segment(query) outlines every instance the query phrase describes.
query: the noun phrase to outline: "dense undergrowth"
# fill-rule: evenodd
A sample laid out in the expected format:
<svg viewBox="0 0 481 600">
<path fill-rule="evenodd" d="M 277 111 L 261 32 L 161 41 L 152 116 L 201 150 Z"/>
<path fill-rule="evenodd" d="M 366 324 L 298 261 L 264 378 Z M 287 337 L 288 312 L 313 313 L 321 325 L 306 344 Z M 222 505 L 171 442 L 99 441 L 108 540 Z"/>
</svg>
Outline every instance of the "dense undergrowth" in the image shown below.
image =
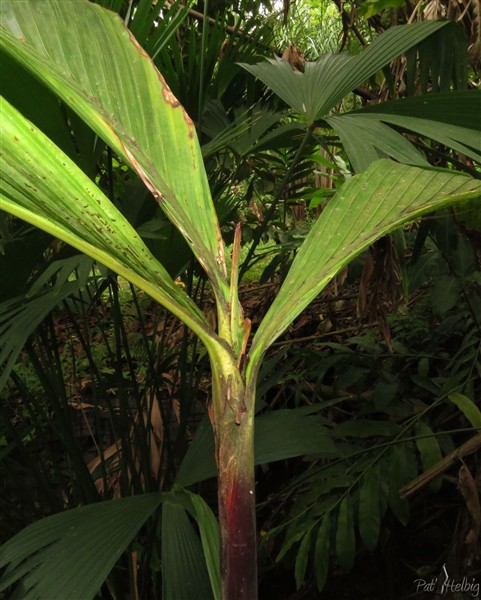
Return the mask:
<svg viewBox="0 0 481 600">
<path fill-rule="evenodd" d="M 413 591 L 415 579 L 438 577 L 442 564 L 449 560 L 454 578 L 475 577 L 479 570 L 478 547 L 464 544 L 467 534 L 478 527 L 467 492 L 457 476 L 464 469 L 475 486 L 480 474 L 477 457 L 481 376 L 481 317 L 480 274 L 473 245 L 449 214 L 439 214 L 429 221 L 422 252 L 412 254 L 426 225 L 404 232 L 405 254 L 393 253 L 391 267 L 396 274 L 387 290 L 385 271 L 381 280 L 358 277 L 369 257 L 365 254 L 299 318 L 271 352 L 261 372 L 257 415 L 294 409 L 309 417 L 304 435 L 318 435 L 317 453 L 263 465 L 257 470 L 261 597 L 313 597 L 325 585 L 325 597 L 398 598 Z M 2 513 L 10 515 L 1 528 L 4 541 L 32 520 L 97 496 L 114 497 L 167 488 L 174 482 L 181 460 L 196 433 L 210 398 L 207 360 L 201 348 L 181 324 L 135 289 L 98 270 L 86 279 L 81 290 L 55 310 L 30 338 L 2 395 L 1 449 Z M 264 312 L 278 281 L 261 285 L 248 281 L 240 291 L 251 317 Z M 192 280 L 199 303 L 206 309 L 213 299 L 201 280 Z M 215 494 L 208 478 L 200 487 L 207 498 Z M 362 286 L 367 286 L 370 305 L 363 304 Z M 143 540 L 138 548 L 141 557 L 149 549 Z M 376 260 L 386 260 L 383 250 Z"/>
</svg>

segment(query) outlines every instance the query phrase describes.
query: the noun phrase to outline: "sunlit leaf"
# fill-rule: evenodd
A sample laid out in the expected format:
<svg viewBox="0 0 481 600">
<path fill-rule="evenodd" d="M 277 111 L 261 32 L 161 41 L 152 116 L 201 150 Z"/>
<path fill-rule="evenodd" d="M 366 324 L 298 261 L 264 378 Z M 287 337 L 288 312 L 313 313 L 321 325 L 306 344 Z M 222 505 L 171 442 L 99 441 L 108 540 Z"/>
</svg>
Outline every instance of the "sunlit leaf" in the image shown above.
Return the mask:
<svg viewBox="0 0 481 600">
<path fill-rule="evenodd" d="M 4 0 L 1 4 L 2 46 L 13 58 L 41 79 L 72 108 L 125 160 L 134 168 L 167 214 L 184 235 L 196 255 L 219 289 L 226 287 L 223 246 L 194 125 L 148 57 L 125 27 L 119 16 L 92 3 L 79 0 L 12 1 Z"/>
<path fill-rule="evenodd" d="M 39 130 L 26 120 L 7 102 L 2 98 L 0 102 L 0 117 L 2 121 L 1 156 L 0 207 L 61 239 L 115 271 L 148 293 L 182 319 L 201 335 L 207 333 L 209 327 L 204 316 L 184 291 L 175 284 L 163 267 L 152 255 L 136 232 L 124 217 L 89 178 Z"/>
</svg>

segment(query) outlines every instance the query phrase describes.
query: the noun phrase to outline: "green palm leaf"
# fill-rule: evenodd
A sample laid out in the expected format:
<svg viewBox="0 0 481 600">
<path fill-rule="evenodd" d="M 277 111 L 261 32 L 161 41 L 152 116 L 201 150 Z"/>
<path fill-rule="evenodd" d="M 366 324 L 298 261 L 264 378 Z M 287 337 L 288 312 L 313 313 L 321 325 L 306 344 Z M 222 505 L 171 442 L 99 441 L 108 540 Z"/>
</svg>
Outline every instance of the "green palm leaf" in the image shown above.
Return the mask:
<svg viewBox="0 0 481 600">
<path fill-rule="evenodd" d="M 326 117 L 325 121 L 337 131 L 354 168 L 358 172 L 367 168 L 372 161 L 387 155 L 405 163 L 421 165 L 426 162 L 415 148 L 404 137 L 388 125 L 393 125 L 435 140 L 477 161 L 481 161 L 481 121 L 478 116 L 481 112 L 481 93 L 476 90 L 433 93 L 380 104 L 346 114 Z"/>
<path fill-rule="evenodd" d="M 214 334 L 204 316 L 184 291 L 175 284 L 160 263 L 152 256 L 139 236 L 124 217 L 82 171 L 45 136 L 2 98 L 0 102 L 0 118 L 2 122 L 2 178 L 0 184 L 0 208 L 9 212 L 52 234 L 99 261 L 141 288 L 183 320 L 205 340 Z"/>
<path fill-rule="evenodd" d="M 13 598 L 25 600 L 63 600 L 67 598 L 74 600 L 89 600 L 95 596 L 117 561 L 151 514 L 162 504 L 162 566 L 164 582 L 164 597 L 168 599 L 219 598 L 219 530 L 214 514 L 202 498 L 195 494 L 181 490 L 173 493 L 155 493 L 103 502 L 62 512 L 33 523 L 0 547 L 0 569 L 7 567 L 0 583 L 0 592 L 17 583 Z M 198 526 L 202 542 L 187 516 L 187 512 L 194 518 Z"/>
<path fill-rule="evenodd" d="M 175 497 L 171 500 L 164 502 L 162 510 L 162 558 L 163 596 L 164 600 L 210 600 L 213 596 L 201 542 L 188 516 L 186 509 L 180 504 L 176 502 Z"/>
<path fill-rule="evenodd" d="M 470 131 L 474 137 L 476 131 L 481 132 L 481 120 L 479 116 L 481 109 L 481 90 L 459 90 L 442 93 L 431 93 L 401 99 L 370 106 L 347 114 L 356 115 L 360 114 L 375 115 L 382 119 L 389 115 L 394 115 L 434 121 Z M 480 148 L 481 144 L 480 136 L 475 136 L 476 143 L 474 147 Z"/>
<path fill-rule="evenodd" d="M 57 288 L 55 292 L 48 291 L 26 300 L 25 296 L 16 297 L 0 303 L 0 391 L 4 387 L 27 340 L 49 313 L 65 299 L 77 293 L 81 285 L 79 281 L 74 281 Z"/>
<path fill-rule="evenodd" d="M 19 580 L 21 584 L 17 588 L 15 597 L 24 600 L 66 600 L 85 600 L 93 598 L 123 552 L 145 522 L 164 499 L 164 494 L 156 493 L 94 504 L 58 514 L 38 521 L 22 531 L 0 548 L 0 569 L 9 564 L 0 584 L 0 592 Z"/>
<path fill-rule="evenodd" d="M 177 225 L 218 290 L 228 295 L 223 245 L 193 122 L 172 93 L 150 59 L 123 25 L 119 16 L 85 0 L 50 0 L 41 2 L 26 0 L 20 3 L 7 0 L 1 3 L 2 46 L 5 51 L 43 81 L 70 106 L 126 161 L 134 168 L 172 221 Z"/>
<path fill-rule="evenodd" d="M 268 347 L 319 293 L 335 275 L 357 255 L 377 239 L 408 221 L 452 203 L 477 197 L 481 194 L 481 182 L 454 172 L 443 172 L 406 166 L 386 160 L 373 162 L 367 171 L 348 180 L 328 204 L 306 238 L 276 298 L 267 313 L 255 335 L 250 355 L 254 364 Z"/>
<path fill-rule="evenodd" d="M 429 164 L 416 148 L 400 134 L 376 118 L 347 113 L 346 115 L 328 117 L 324 120 L 331 125 L 338 135 L 349 158 L 351 164 L 355 172 L 359 173 L 368 168 L 371 163 L 387 156 L 405 164 L 410 164 L 418 166 L 429 166 Z"/>
<path fill-rule="evenodd" d="M 274 59 L 255 65 L 242 64 L 241 66 L 262 81 L 291 107 L 308 121 L 312 122 L 328 113 L 344 96 L 363 83 L 392 60 L 416 45 L 434 32 L 445 26 L 447 22 L 436 21 L 419 23 L 406 26 L 393 27 L 375 39 L 369 47 L 356 56 L 345 54 L 325 54 L 315 63 L 306 63 L 304 73 L 293 70 L 286 60 Z"/>
</svg>

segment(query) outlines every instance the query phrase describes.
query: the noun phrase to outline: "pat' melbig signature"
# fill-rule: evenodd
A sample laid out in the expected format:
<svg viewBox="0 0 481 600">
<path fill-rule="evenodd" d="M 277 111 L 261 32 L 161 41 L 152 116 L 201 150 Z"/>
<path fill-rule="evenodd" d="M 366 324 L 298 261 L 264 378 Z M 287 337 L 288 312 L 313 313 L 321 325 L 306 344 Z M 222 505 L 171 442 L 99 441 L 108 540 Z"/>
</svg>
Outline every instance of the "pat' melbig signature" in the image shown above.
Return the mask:
<svg viewBox="0 0 481 600">
<path fill-rule="evenodd" d="M 440 595 L 448 593 L 461 592 L 468 593 L 474 598 L 479 598 L 480 592 L 480 583 L 474 578 L 463 577 L 462 580 L 450 578 L 445 563 L 442 569 L 442 574 L 438 577 L 431 579 L 432 580 L 418 579 L 414 580 L 414 584 L 416 587 L 416 592 L 434 592 Z"/>
</svg>

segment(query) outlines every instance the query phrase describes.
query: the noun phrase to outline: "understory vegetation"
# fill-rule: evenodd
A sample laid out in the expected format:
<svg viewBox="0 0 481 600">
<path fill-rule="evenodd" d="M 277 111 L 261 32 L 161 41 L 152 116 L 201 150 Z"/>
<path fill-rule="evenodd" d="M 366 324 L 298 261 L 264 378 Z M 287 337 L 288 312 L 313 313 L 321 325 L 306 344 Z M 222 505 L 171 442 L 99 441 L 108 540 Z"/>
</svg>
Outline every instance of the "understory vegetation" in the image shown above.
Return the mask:
<svg viewBox="0 0 481 600">
<path fill-rule="evenodd" d="M 481 103 L 479 88 L 481 12 L 477 3 L 444 1 L 412 4 L 396 0 L 261 2 L 212 0 L 196 3 L 109 0 L 83 1 L 4 2 L 0 10 L 2 38 L 2 184 L 0 207 L 0 599 L 244 599 L 459 599 L 479 596 L 481 580 Z M 235 554 L 239 539 L 248 550 Z"/>
</svg>

